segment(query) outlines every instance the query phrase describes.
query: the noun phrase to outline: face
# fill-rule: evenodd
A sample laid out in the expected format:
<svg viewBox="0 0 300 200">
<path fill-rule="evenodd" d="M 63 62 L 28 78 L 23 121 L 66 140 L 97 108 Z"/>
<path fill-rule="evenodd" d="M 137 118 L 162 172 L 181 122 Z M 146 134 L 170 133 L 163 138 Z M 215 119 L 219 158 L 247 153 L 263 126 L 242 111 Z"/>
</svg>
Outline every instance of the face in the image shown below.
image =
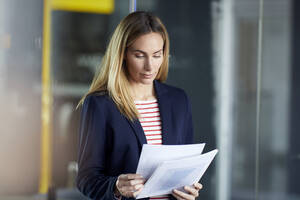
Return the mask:
<svg viewBox="0 0 300 200">
<path fill-rule="evenodd" d="M 162 36 L 158 33 L 153 33 L 153 32 L 141 36 L 137 38 L 131 46 L 129 46 L 126 52 L 125 59 L 129 75 L 129 80 L 131 84 L 152 84 L 156 76 L 163 61 L 163 46 L 164 44 Z"/>
</svg>

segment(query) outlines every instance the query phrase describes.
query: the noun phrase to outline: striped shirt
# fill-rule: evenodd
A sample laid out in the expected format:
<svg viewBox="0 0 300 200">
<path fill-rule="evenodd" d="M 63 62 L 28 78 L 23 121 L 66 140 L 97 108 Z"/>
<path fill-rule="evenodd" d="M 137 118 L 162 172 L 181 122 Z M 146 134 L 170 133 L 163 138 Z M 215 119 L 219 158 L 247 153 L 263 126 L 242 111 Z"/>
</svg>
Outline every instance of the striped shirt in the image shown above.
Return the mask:
<svg viewBox="0 0 300 200">
<path fill-rule="evenodd" d="M 162 131 L 160 113 L 157 100 L 155 99 L 156 100 L 139 101 L 135 101 L 135 104 L 138 111 L 140 115 L 139 120 L 144 131 L 147 140 L 147 144 L 157 145 L 161 145 L 162 143 Z M 166 195 L 162 195 L 160 196 L 150 197 L 150 200 L 169 200 L 168 196 Z"/>
</svg>

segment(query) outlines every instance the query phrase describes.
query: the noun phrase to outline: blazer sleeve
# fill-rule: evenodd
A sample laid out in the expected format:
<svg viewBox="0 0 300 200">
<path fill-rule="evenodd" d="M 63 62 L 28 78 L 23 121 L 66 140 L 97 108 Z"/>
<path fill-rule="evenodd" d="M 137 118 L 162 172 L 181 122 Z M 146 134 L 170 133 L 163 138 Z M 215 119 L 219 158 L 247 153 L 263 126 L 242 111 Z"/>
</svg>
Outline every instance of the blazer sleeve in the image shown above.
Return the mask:
<svg viewBox="0 0 300 200">
<path fill-rule="evenodd" d="M 185 120 L 185 128 L 186 132 L 185 137 L 185 144 L 193 144 L 194 142 L 194 133 L 193 126 L 192 113 L 191 104 L 189 99 L 185 92 L 184 91 L 185 96 L 187 109 L 185 110 L 187 110 Z"/>
<path fill-rule="evenodd" d="M 109 199 L 114 199 L 113 190 L 114 192 L 114 187 L 117 177 L 109 176 L 105 173 L 106 162 L 105 162 L 108 156 L 108 150 L 109 146 L 108 142 L 108 134 L 110 130 L 107 124 L 105 109 L 105 103 L 100 101 L 104 99 L 100 97 L 94 96 L 88 96 L 85 100 L 82 108 L 81 115 L 79 134 L 79 144 L 78 167 L 78 175 L 76 180 L 78 189 L 86 196 L 92 199 L 102 200 Z"/>
</svg>

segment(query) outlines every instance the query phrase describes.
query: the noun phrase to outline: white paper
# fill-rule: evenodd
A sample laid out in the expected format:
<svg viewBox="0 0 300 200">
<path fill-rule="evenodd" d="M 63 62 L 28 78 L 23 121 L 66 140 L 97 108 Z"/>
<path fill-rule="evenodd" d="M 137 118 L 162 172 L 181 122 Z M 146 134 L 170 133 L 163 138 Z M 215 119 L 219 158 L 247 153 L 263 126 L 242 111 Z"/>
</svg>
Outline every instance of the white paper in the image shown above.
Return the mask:
<svg viewBox="0 0 300 200">
<path fill-rule="evenodd" d="M 164 161 L 156 168 L 154 172 L 145 184 L 143 189 L 137 197 L 137 199 L 154 196 L 166 194 L 171 194 L 173 189 L 183 190 L 183 186 L 191 185 L 199 181 L 210 164 L 214 158 L 218 151 L 219 150 L 214 150 L 207 153 L 186 158 L 166 161 Z"/>
<path fill-rule="evenodd" d="M 185 158 L 201 154 L 205 145 L 205 143 L 200 144 L 180 145 L 154 145 L 144 144 L 142 150 L 141 154 L 136 173 L 141 175 L 147 180 L 155 170 L 158 166 L 160 164 L 164 161 L 166 161 Z"/>
</svg>

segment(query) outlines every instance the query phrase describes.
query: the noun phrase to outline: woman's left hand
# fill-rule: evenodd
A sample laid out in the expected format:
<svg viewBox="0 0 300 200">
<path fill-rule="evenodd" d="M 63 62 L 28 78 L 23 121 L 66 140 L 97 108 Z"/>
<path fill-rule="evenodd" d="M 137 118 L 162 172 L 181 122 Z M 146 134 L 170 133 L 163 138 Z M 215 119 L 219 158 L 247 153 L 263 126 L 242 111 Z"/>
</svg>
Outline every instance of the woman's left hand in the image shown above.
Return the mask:
<svg viewBox="0 0 300 200">
<path fill-rule="evenodd" d="M 193 186 L 185 186 L 184 189 L 186 192 L 184 192 L 174 189 L 172 194 L 176 199 L 181 200 L 193 200 L 197 197 L 199 196 L 199 190 L 203 189 L 202 188 L 202 185 L 199 183 L 194 183 Z"/>
</svg>

